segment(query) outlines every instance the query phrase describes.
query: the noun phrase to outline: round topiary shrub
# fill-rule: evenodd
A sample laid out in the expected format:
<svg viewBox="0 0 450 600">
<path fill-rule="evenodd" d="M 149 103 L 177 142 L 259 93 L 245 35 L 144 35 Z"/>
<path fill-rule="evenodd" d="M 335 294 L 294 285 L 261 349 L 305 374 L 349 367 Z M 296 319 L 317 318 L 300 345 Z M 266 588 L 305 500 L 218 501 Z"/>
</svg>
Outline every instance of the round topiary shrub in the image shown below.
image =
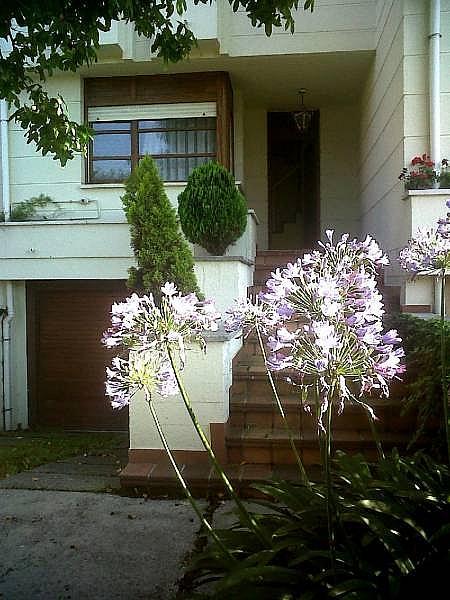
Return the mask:
<svg viewBox="0 0 450 600">
<path fill-rule="evenodd" d="M 247 211 L 246 200 L 236 188 L 234 177 L 222 166 L 216 163 L 208 162 L 194 169 L 188 179 L 187 186 L 178 199 L 178 210 L 181 228 L 189 241 L 200 245 L 212 255 L 223 255 L 229 245 L 236 241 L 243 233 L 246 227 Z"/>
</svg>

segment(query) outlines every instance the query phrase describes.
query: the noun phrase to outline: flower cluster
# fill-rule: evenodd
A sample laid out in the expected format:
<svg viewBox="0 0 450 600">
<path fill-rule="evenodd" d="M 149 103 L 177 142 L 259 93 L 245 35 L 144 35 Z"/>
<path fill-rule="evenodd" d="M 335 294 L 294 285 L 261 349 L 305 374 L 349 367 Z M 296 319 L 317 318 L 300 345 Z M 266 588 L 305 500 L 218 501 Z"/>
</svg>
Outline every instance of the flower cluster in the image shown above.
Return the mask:
<svg viewBox="0 0 450 600">
<path fill-rule="evenodd" d="M 401 342 L 395 330 L 383 334 L 382 320 L 383 310 L 382 298 L 377 290 L 376 273 L 377 267 L 387 264 L 387 260 L 374 240 L 369 235 L 362 243 L 345 235 L 334 245 L 332 231 L 327 231 L 328 242 L 321 245 L 321 251 L 315 251 L 274 272 L 267 283 L 267 291 L 260 296 L 257 311 L 242 303 L 234 307 L 230 313 L 232 317 L 228 324 L 255 325 L 255 318 L 261 328 L 267 334 L 270 353 L 267 363 L 271 370 L 292 369 L 300 386 L 307 386 L 314 380 L 319 382 L 321 397 L 321 415 L 327 408 L 329 400 L 339 397 L 341 409 L 346 399 L 362 403 L 370 411 L 369 407 L 361 400 L 362 396 L 375 388 L 388 396 L 388 381 L 404 370 L 400 362 L 404 350 L 395 347 Z M 237 316 L 241 308 L 242 314 L 240 322 Z"/>
<path fill-rule="evenodd" d="M 441 166 L 439 175 L 438 179 L 439 179 L 440 188 L 446 189 L 450 188 L 450 167 L 448 159 L 444 158 L 441 162 Z"/>
<path fill-rule="evenodd" d="M 437 229 L 432 229 L 427 231 L 419 230 L 414 238 L 410 240 L 407 246 L 400 252 L 399 259 L 401 266 L 406 270 L 415 275 L 420 274 L 435 274 L 445 269 L 450 268 L 450 211 L 446 217 L 439 219 Z M 450 198 L 446 203 L 448 209 L 450 210 Z"/>
<path fill-rule="evenodd" d="M 425 189 L 432 188 L 435 181 L 437 181 L 437 175 L 435 169 L 435 164 L 427 154 L 423 154 L 422 156 L 415 156 L 411 161 L 409 168 L 404 167 L 398 178 L 403 181 L 404 181 L 406 189 Z"/>
<path fill-rule="evenodd" d="M 140 296 L 133 294 L 123 302 L 113 304 L 111 312 L 111 326 L 104 334 L 102 341 L 109 348 L 122 347 L 126 352 L 126 358 L 118 357 L 113 359 L 111 367 L 107 369 L 106 393 L 111 399 L 113 407 L 122 407 L 129 404 L 131 397 L 140 389 L 145 389 L 150 395 L 155 389 L 162 397 L 178 393 L 178 387 L 173 369 L 169 359 L 168 350 L 175 349 L 182 369 L 185 362 L 185 342 L 197 342 L 204 349 L 206 345 L 201 334 L 205 331 L 216 331 L 220 317 L 211 301 L 200 302 L 195 294 L 181 295 L 173 283 L 167 283 L 161 288 L 162 296 L 160 306 L 156 304 L 152 295 Z"/>
</svg>

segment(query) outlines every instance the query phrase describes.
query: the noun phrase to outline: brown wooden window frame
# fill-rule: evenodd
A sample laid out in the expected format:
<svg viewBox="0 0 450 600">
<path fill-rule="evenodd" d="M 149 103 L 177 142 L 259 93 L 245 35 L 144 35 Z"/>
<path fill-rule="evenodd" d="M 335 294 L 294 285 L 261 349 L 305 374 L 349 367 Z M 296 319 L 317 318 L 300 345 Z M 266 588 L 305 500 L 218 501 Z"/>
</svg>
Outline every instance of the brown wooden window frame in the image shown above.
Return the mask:
<svg viewBox="0 0 450 600">
<path fill-rule="evenodd" d="M 214 119 L 214 126 L 198 128 L 192 127 L 162 127 L 156 128 L 140 127 L 140 123 L 152 121 L 174 121 L 182 119 L 206 119 L 203 117 L 188 117 L 178 116 L 174 117 L 150 118 L 103 121 L 95 121 L 88 124 L 92 127 L 96 125 L 94 123 L 113 124 L 123 123 L 129 125 L 129 129 L 113 129 L 96 131 L 95 135 L 106 135 L 117 134 L 119 135 L 130 134 L 130 155 L 100 155 L 94 156 L 94 141 L 92 140 L 89 145 L 88 158 L 88 174 L 87 183 L 94 184 L 123 183 L 123 179 L 103 179 L 99 181 L 93 178 L 94 169 L 94 162 L 102 160 L 115 161 L 115 160 L 130 161 L 130 166 L 131 172 L 136 167 L 139 161 L 144 155 L 140 152 L 139 143 L 139 138 L 141 133 L 160 133 L 175 132 L 204 131 L 215 131 L 217 134 L 217 116 L 205 117 L 209 119 Z M 169 153 L 151 154 L 152 158 L 157 160 L 159 159 L 178 158 L 184 159 L 197 158 L 206 158 L 214 161 L 218 159 L 217 137 L 215 138 L 215 152 L 197 152 Z M 172 182 L 184 182 L 185 178 L 181 179 L 166 179 L 163 181 Z"/>
</svg>

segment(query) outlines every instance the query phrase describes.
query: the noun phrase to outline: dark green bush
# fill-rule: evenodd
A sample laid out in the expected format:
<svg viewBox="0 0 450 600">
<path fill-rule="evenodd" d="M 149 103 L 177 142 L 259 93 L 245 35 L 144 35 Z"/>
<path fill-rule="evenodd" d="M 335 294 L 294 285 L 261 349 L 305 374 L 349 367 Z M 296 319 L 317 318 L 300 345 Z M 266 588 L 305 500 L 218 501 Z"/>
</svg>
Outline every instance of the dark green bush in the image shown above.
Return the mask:
<svg viewBox="0 0 450 600">
<path fill-rule="evenodd" d="M 227 563 L 211 542 L 191 564 L 192 582 L 198 593 L 189 598 L 280 600 L 322 600 L 334 598 L 349 600 L 401 600 L 433 596 L 432 590 L 446 589 L 448 570 L 450 566 L 450 481 L 448 468 L 420 454 L 403 459 L 394 451 L 391 456 L 375 464 L 368 464 L 362 456 L 338 455 L 333 473 L 333 487 L 336 512 L 335 565 L 331 568 L 326 510 L 326 484 L 316 483 L 310 485 L 281 482 L 255 486 L 266 498 L 258 502 L 264 509 L 252 514 L 271 541 L 266 547 L 242 521 L 227 529 L 215 530 L 237 561 Z"/>
<path fill-rule="evenodd" d="M 126 192 L 122 199 L 127 219 L 130 225 L 131 241 L 138 267 L 130 267 L 127 285 L 131 288 L 153 293 L 156 299 L 160 299 L 160 288 L 167 281 L 173 282 L 182 293 L 199 292 L 193 267 L 194 263 L 190 248 L 179 230 L 176 213 L 164 191 L 163 184 L 153 160 L 146 155 L 141 161 L 126 182 Z"/>
<path fill-rule="evenodd" d="M 445 456 L 446 451 L 445 434 L 442 428 L 443 424 L 443 415 L 441 377 L 441 324 L 439 318 L 423 319 L 403 314 L 386 316 L 385 321 L 386 328 L 397 328 L 402 339 L 406 357 L 406 372 L 402 377 L 403 383 L 397 388 L 404 401 L 404 412 L 416 411 L 418 425 L 412 443 L 417 443 L 423 435 L 440 427 L 442 435 L 432 437 L 433 450 L 439 455 Z M 447 385 L 450 381 L 450 322 L 446 321 L 444 325 L 445 329 Z"/>
<path fill-rule="evenodd" d="M 223 167 L 217 163 L 209 162 L 194 169 L 189 177 L 186 188 L 180 195 L 178 201 L 178 210 L 181 227 L 188 240 L 201 246 L 214 255 L 223 255 L 229 245 L 236 241 L 243 233 L 246 226 L 247 208 L 245 199 L 237 189 L 232 175 Z"/>
</svg>

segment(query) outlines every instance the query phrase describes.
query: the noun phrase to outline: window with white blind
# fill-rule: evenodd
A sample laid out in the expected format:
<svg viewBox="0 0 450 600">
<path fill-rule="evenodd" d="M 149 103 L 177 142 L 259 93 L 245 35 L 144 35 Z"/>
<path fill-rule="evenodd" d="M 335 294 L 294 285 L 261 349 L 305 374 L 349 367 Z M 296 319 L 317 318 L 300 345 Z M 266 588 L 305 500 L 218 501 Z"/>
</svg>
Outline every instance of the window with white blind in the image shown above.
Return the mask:
<svg viewBox="0 0 450 600">
<path fill-rule="evenodd" d="M 94 183 L 110 183 L 123 181 L 146 153 L 152 156 L 164 181 L 186 181 L 193 168 L 206 162 L 216 159 L 216 108 L 214 102 L 186 104 L 103 107 L 93 107 L 88 109 L 88 120 L 95 133 L 89 153 L 88 181 Z"/>
</svg>

